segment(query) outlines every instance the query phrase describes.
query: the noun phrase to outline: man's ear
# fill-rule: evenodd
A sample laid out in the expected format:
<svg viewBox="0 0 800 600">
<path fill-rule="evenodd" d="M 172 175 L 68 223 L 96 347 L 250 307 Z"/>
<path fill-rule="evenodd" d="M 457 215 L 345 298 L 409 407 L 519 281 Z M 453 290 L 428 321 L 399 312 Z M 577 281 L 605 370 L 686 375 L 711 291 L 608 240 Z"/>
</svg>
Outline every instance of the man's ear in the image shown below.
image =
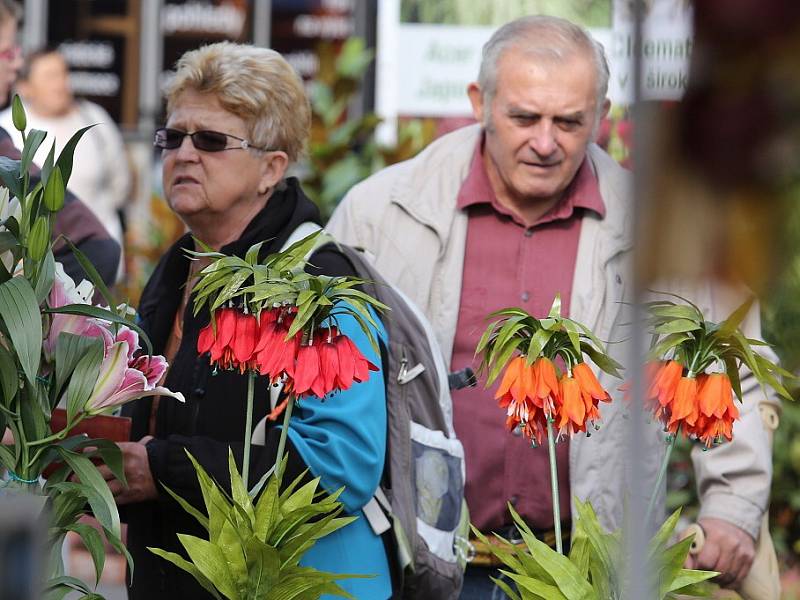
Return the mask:
<svg viewBox="0 0 800 600">
<path fill-rule="evenodd" d="M 478 83 L 477 82 L 473 82 L 468 85 L 467 91 L 470 102 L 472 106 L 473 114 L 474 118 L 480 123 L 484 123 L 484 110 L 488 110 L 488 107 L 484 107 L 483 98 L 483 93 Z"/>
<path fill-rule="evenodd" d="M 603 119 L 607 116 L 611 106 L 611 102 L 607 97 L 603 102 L 598 120 L 598 121 Z"/>
<path fill-rule="evenodd" d="M 263 155 L 261 163 L 261 177 L 259 182 L 258 191 L 260 195 L 264 195 L 275 186 L 278 182 L 282 180 L 288 167 L 289 163 L 288 155 L 282 151 L 265 151 Z"/>
</svg>

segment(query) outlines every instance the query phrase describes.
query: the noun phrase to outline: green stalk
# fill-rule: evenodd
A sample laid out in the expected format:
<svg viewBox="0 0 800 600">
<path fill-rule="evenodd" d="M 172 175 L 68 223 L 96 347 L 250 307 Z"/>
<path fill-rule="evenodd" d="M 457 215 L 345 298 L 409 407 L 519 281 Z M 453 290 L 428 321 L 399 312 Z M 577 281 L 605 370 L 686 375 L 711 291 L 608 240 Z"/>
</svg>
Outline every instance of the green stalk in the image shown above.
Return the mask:
<svg viewBox="0 0 800 600">
<path fill-rule="evenodd" d="M 246 411 L 246 421 L 244 441 L 244 448 L 243 471 L 242 475 L 245 489 L 249 489 L 248 484 L 250 461 L 250 456 L 252 432 L 252 416 L 253 408 L 254 386 L 256 376 L 255 372 L 251 371 L 248 374 L 247 406 Z"/>
<path fill-rule="evenodd" d="M 658 492 L 664 480 L 669 463 L 670 458 L 676 444 L 677 439 L 680 432 L 680 425 L 679 425 L 668 446 L 658 474 L 653 493 L 650 499 L 645 516 L 645 524 L 649 524 L 655 506 L 655 502 L 658 495 Z"/>
<path fill-rule="evenodd" d="M 561 531 L 560 505 L 558 479 L 555 446 L 555 442 L 551 418 L 547 417 L 547 424 L 548 443 L 552 493 L 552 500 L 554 520 L 554 526 L 556 542 L 556 549 L 558 553 L 563 555 L 563 547 Z"/>
<path fill-rule="evenodd" d="M 287 404 L 284 415 L 284 419 L 282 429 L 280 435 L 275 464 L 278 475 L 281 478 L 283 473 L 281 467 L 283 460 L 286 440 L 288 433 L 289 424 L 295 400 L 295 397 L 293 393 L 289 393 Z"/>
</svg>

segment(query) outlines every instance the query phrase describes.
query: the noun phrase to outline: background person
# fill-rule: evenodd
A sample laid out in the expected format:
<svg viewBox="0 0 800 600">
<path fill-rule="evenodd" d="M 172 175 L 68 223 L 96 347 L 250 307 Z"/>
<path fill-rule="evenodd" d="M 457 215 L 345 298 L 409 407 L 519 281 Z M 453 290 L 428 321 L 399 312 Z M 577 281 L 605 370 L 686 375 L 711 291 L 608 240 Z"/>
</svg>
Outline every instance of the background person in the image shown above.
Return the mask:
<svg viewBox="0 0 800 600">
<path fill-rule="evenodd" d="M 625 338 L 617 328 L 629 318 L 621 312 L 632 291 L 628 278 L 633 238 L 629 174 L 592 142 L 609 103 L 606 97 L 609 73 L 603 49 L 581 27 L 560 18 L 531 15 L 501 26 L 485 45 L 478 80 L 467 88 L 477 124 L 443 136 L 414 159 L 387 168 L 354 187 L 335 211 L 327 228 L 341 241 L 370 251 L 384 275 L 411 296 L 429 317 L 453 371 L 473 365 L 474 350 L 489 313 L 505 306 L 520 306 L 538 317 L 545 317 L 556 292 L 561 294 L 563 313 L 583 323 L 604 340 Z M 507 532 L 513 523 L 506 507 L 509 501 L 543 539 L 552 538 L 553 518 L 546 448 L 531 449 L 528 441 L 505 432 L 505 416 L 491 399 L 496 386 L 489 390 L 479 387 L 454 392 L 454 424 L 466 452 L 466 495 L 473 523 L 483 532 Z M 744 384 L 745 400 L 733 442 L 693 455 L 702 505 L 699 519 L 711 546 L 694 567 L 722 571 L 720 582 L 734 586 L 747 574 L 769 495 L 772 457 L 758 411 L 759 388 L 751 376 Z M 648 446 L 642 457 L 648 477 L 634 486 L 625 483 L 627 421 L 621 401 L 604 406 L 601 429 L 590 437 L 580 435 L 557 446 L 562 517 L 569 521 L 571 496 L 591 501 L 602 523 L 609 528 L 621 527 L 626 492 L 650 496 L 664 451 L 663 435 L 655 427 L 644 437 Z M 503 597 L 489 578 L 493 568 L 467 567 L 462 599 Z M 722 320 L 733 307 L 719 307 L 708 289 L 697 299 L 709 319 Z M 629 361 L 622 344 L 608 348 L 619 362 Z M 760 335 L 757 313 L 749 320 L 748 338 Z M 605 389 L 616 390 L 620 383 L 601 374 Z"/>
<path fill-rule="evenodd" d="M 45 49 L 26 55 L 16 86 L 26 108 L 28 127 L 48 131 L 48 136 L 35 155 L 35 162 L 41 166 L 55 139 L 57 156 L 75 132 L 89 125 L 96 125 L 85 134 L 75 149 L 74 166 L 69 183 L 69 189 L 84 200 L 107 230 L 121 247 L 124 243 L 122 225 L 119 212 L 123 209 L 128 198 L 131 182 L 131 175 L 122 138 L 118 128 L 109 114 L 100 106 L 87 100 L 74 98 L 69 81 L 69 69 L 63 56 L 56 49 Z M 18 146 L 22 145 L 21 134 L 13 128 L 10 106 L 0 114 L 0 125 L 11 133 L 13 139 Z"/>
<path fill-rule="evenodd" d="M 148 546 L 181 553 L 177 532 L 204 537 L 205 531 L 156 482 L 163 483 L 196 506 L 202 506 L 201 494 L 187 449 L 219 483 L 229 483 L 227 460 L 229 445 L 241 466 L 248 376 L 223 370 L 214 375 L 207 356 L 197 356 L 197 338 L 209 321 L 207 310 L 193 316 L 191 292 L 194 275 L 203 265 L 188 258 L 185 249 L 195 249 L 192 235 L 224 253 L 243 257 L 252 244 L 263 242 L 263 254 L 277 252 L 300 223 L 319 222 L 319 213 L 294 178 L 284 178 L 287 167 L 300 156 L 309 136 L 310 110 L 301 80 L 279 53 L 266 49 L 220 42 L 183 55 L 167 94 L 167 124 L 156 133 L 156 146 L 162 148 L 164 189 L 169 205 L 190 229 L 161 259 L 142 296 L 138 315 L 156 351 L 165 354 L 171 364 L 163 385 L 185 394 L 187 403 L 148 401 L 131 403 L 125 412 L 133 417 L 132 442 L 121 444 L 128 487 L 115 480 L 109 483 L 119 505 L 127 505 L 128 545 L 136 565 L 130 595 L 131 599 L 203 598 L 209 596 L 190 576 L 147 551 Z M 348 514 L 361 515 L 360 509 L 372 498 L 382 475 L 386 444 L 386 408 L 382 373 L 378 373 L 323 403 L 310 398 L 299 404 L 292 415 L 287 443 L 289 461 L 285 477 L 289 482 L 307 469 L 330 491 L 345 487 L 341 499 Z M 389 568 L 383 543 L 363 517 L 322 540 L 304 557 L 304 564 L 332 572 L 374 574 L 374 578 L 341 581 L 341 586 L 357 598 L 384 600 L 392 594 Z M 275 462 L 280 428 L 269 425 L 264 446 L 253 447 L 250 481 L 258 481 Z M 332 244 L 321 248 L 309 259 L 317 268 L 312 272 L 329 275 L 355 275 L 351 265 Z M 380 360 L 351 316 L 338 323 L 371 362 L 380 366 Z M 261 377 L 255 387 L 255 422 L 270 412 L 268 381 Z"/>
<path fill-rule="evenodd" d="M 115 282 L 120 262 L 120 245 L 110 237 L 107 231 L 91 211 L 71 193 L 67 191 L 64 208 L 57 213 L 53 233 L 55 238 L 63 235 L 72 241 L 90 260 L 108 286 Z M 17 39 L 18 21 L 22 12 L 18 4 L 10 0 L 0 0 L 0 102 L 7 103 L 12 86 L 22 65 L 21 51 Z M 62 262 L 66 272 L 77 283 L 87 276 L 70 249 L 62 240 L 54 248 L 54 254 L 57 261 Z M 8 132 L 0 126 L 0 155 L 13 159 L 20 159 L 20 154 L 10 135 L 10 131 L 16 132 L 12 127 Z M 32 182 L 38 181 L 38 168 L 32 167 Z M 79 163 L 77 157 L 73 168 L 78 169 Z"/>
</svg>

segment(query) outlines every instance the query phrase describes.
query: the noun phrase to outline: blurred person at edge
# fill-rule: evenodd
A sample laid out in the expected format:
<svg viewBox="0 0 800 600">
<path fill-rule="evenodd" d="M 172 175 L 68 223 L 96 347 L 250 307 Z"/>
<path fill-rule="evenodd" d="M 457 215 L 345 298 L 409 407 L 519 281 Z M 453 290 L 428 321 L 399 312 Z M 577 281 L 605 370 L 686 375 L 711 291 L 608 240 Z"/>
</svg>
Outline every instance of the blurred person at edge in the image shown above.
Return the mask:
<svg viewBox="0 0 800 600">
<path fill-rule="evenodd" d="M 129 526 L 127 544 L 136 564 L 129 596 L 134 599 L 210 598 L 191 576 L 149 552 L 146 547 L 157 547 L 183 554 L 176 533 L 206 536 L 206 531 L 165 492 L 162 483 L 197 507 L 203 501 L 187 449 L 214 479 L 229 486 L 227 448 L 231 447 L 241 467 L 248 376 L 237 371 L 216 370 L 197 351 L 198 334 L 209 322 L 208 310 L 193 314 L 191 292 L 196 273 L 207 263 L 191 259 L 185 251 L 196 248 L 194 238 L 223 253 L 244 257 L 250 246 L 261 241 L 263 256 L 280 250 L 297 227 L 304 222 L 320 223 L 319 211 L 301 190 L 298 179 L 285 176 L 288 166 L 302 155 L 310 132 L 311 112 L 301 79 L 279 53 L 269 49 L 223 42 L 188 52 L 178 61 L 176 74 L 167 90 L 167 123 L 156 132 L 155 145 L 162 150 L 164 192 L 170 207 L 191 230 L 165 252 L 143 292 L 139 306 L 140 324 L 152 342 L 154 351 L 166 355 L 170 365 L 163 384 L 187 397 L 185 404 L 148 399 L 128 405 L 123 413 L 132 417 L 132 442 L 121 444 L 128 487 L 124 488 L 104 465 L 104 474 Z M 344 487 L 341 497 L 346 512 L 360 518 L 323 539 L 303 557 L 302 564 L 337 573 L 374 574 L 375 578 L 342 580 L 339 584 L 357 599 L 385 600 L 392 592 L 384 544 L 364 519 L 361 509 L 371 499 L 380 481 L 386 448 L 386 406 L 382 373 L 376 373 L 324 403 L 308 397 L 291 414 L 287 443 L 287 483 L 305 472 L 308 479 L 319 476 L 328 492 Z M 309 273 L 333 276 L 355 275 L 354 269 L 333 243 L 318 248 L 309 259 Z M 249 481 L 259 481 L 275 462 L 281 427 L 267 420 L 265 443 L 253 447 Z M 338 326 L 375 366 L 382 362 L 352 317 L 339 317 Z M 261 376 L 255 386 L 254 409 L 256 423 L 270 412 L 269 381 Z"/>
<path fill-rule="evenodd" d="M 56 49 L 43 49 L 25 56 L 15 87 L 26 108 L 28 127 L 48 131 L 48 136 L 37 152 L 34 159 L 37 164 L 42 164 L 55 139 L 57 155 L 73 134 L 80 129 L 90 125 L 96 125 L 85 133 L 75 150 L 74 165 L 68 188 L 85 202 L 120 246 L 124 247 L 123 232 L 120 214 L 128 198 L 131 180 L 125 148 L 119 130 L 110 115 L 100 106 L 87 100 L 75 98 L 70 87 L 68 66 L 63 56 Z M 7 130 L 18 147 L 22 145 L 21 133 L 13 127 L 11 107 L 0 113 L 0 126 Z"/>
<path fill-rule="evenodd" d="M 62 235 L 71 240 L 90 260 L 106 283 L 110 285 L 115 282 L 120 262 L 120 246 L 109 234 L 97 218 L 85 204 L 68 191 L 63 209 L 57 213 L 53 234 L 54 238 Z M 7 103 L 11 89 L 22 66 L 22 58 L 17 39 L 18 21 L 22 12 L 19 5 L 11 0 L 0 0 L 0 103 Z M 77 283 L 85 278 L 86 274 L 74 256 L 69 246 L 62 241 L 54 249 L 55 258 L 64 265 L 65 270 Z M 20 153 L 7 130 L 0 128 L 0 155 L 13 159 L 20 159 Z M 32 183 L 38 182 L 38 168 L 32 167 Z"/>
<path fill-rule="evenodd" d="M 530 15 L 500 27 L 484 47 L 478 81 L 467 87 L 477 124 L 446 134 L 412 160 L 384 169 L 353 188 L 335 211 L 327 227 L 340 241 L 371 251 L 382 274 L 412 297 L 428 315 L 453 371 L 472 365 L 474 349 L 490 312 L 506 306 L 521 306 L 539 318 L 545 316 L 556 293 L 561 293 L 563 313 L 586 324 L 603 340 L 627 338 L 617 327 L 630 319 L 621 313 L 633 290 L 628 281 L 632 241 L 630 175 L 593 142 L 600 121 L 607 113 L 608 66 L 603 48 L 580 27 L 560 18 Z M 721 571 L 720 582 L 734 587 L 746 576 L 753 559 L 761 520 L 767 505 L 771 475 L 770 450 L 758 409 L 759 388 L 751 374 L 744 383 L 745 401 L 733 441 L 705 452 L 695 447 L 693 458 L 702 505 L 699 520 L 708 538 L 693 567 Z M 505 432 L 505 416 L 491 399 L 497 384 L 488 392 L 481 386 L 454 392 L 454 427 L 466 451 L 466 496 L 473 522 L 482 532 L 510 532 L 512 521 L 506 506 L 509 501 L 544 539 L 552 539 L 553 519 L 546 448 L 531 449 L 528 440 Z M 626 489 L 650 497 L 665 447 L 656 423 L 644 436 L 645 480 L 633 486 L 625 482 L 627 420 L 621 400 L 605 406 L 599 430 L 558 444 L 561 510 L 569 532 L 572 496 L 591 501 L 603 524 L 610 529 L 622 526 Z M 468 565 L 461 599 L 502 597 L 501 591 L 488 578 L 498 573 L 487 555 L 480 566 Z M 721 307 L 707 285 L 695 298 L 714 321 L 725 317 L 730 306 Z M 629 360 L 624 344 L 610 344 L 609 351 L 623 364 Z M 618 390 L 619 381 L 600 373 L 605 389 Z M 761 332 L 755 310 L 750 321 L 749 338 Z M 663 488 L 657 491 L 663 508 Z"/>
</svg>

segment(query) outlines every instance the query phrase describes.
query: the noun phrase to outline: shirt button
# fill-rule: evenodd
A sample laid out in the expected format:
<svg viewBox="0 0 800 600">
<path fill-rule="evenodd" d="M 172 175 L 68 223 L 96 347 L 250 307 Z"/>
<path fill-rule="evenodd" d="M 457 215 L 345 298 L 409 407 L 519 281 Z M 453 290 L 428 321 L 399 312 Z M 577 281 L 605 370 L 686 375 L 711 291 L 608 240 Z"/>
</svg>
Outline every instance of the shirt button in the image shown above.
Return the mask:
<svg viewBox="0 0 800 600">
<path fill-rule="evenodd" d="M 530 296 L 529 292 L 528 291 L 524 291 L 521 295 L 521 299 L 523 302 L 527 302 L 529 300 Z"/>
<path fill-rule="evenodd" d="M 525 237 L 532 237 L 533 233 L 533 229 L 531 228 L 526 228 L 524 234 Z"/>
</svg>

